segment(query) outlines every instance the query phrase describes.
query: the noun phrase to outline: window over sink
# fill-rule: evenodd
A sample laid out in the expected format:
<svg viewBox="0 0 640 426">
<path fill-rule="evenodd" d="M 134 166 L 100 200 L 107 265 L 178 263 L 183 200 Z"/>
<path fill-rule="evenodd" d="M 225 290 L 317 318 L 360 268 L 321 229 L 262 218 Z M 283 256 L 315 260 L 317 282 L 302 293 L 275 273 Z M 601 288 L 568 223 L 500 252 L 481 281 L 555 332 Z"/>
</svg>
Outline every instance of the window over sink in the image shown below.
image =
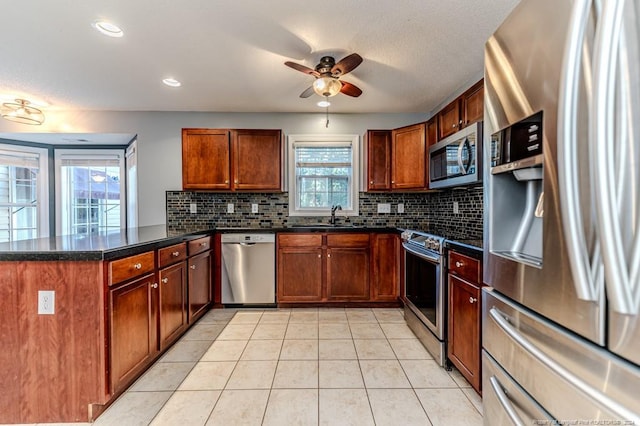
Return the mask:
<svg viewBox="0 0 640 426">
<path fill-rule="evenodd" d="M 289 215 L 294 216 L 330 216 L 331 206 L 341 205 L 340 215 L 358 215 L 359 167 L 358 161 L 359 155 L 359 135 L 288 135 L 289 177 Z"/>
</svg>

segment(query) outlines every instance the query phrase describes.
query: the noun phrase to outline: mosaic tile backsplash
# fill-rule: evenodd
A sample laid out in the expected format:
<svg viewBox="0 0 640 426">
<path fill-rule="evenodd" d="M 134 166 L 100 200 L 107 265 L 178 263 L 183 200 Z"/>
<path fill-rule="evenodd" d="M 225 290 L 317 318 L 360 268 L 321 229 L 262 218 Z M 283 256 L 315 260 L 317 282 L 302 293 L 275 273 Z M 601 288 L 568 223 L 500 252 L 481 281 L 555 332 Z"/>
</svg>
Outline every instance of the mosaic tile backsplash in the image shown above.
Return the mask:
<svg viewBox="0 0 640 426">
<path fill-rule="evenodd" d="M 359 216 L 346 219 L 337 214 L 340 222 L 347 221 L 353 224 L 374 227 L 395 227 L 422 230 L 451 238 L 464 239 L 482 239 L 483 191 L 482 186 L 448 190 L 429 193 L 360 193 Z M 178 191 L 167 191 L 166 196 L 167 218 L 167 226 L 170 231 L 188 232 L 216 228 L 240 227 L 245 228 L 282 228 L 296 224 L 327 222 L 328 218 L 288 216 L 288 193 L 221 193 Z M 391 203 L 391 213 L 379 214 L 377 210 L 377 203 Z M 259 213 L 251 213 L 251 204 L 259 204 Z M 234 203 L 234 213 L 227 213 L 227 203 Z M 404 204 L 404 213 L 397 213 L 397 206 L 400 202 Z M 197 206 L 197 214 L 190 213 L 190 206 L 194 202 Z M 458 202 L 458 214 L 453 213 L 454 202 Z"/>
</svg>

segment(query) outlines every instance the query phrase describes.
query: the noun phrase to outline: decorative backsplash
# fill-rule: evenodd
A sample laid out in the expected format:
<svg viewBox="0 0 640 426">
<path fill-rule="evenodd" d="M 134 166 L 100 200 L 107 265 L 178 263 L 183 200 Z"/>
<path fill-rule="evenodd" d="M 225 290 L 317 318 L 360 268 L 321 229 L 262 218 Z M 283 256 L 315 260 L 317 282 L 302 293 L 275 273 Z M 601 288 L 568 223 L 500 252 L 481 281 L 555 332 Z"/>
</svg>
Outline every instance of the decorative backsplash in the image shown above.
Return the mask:
<svg viewBox="0 0 640 426">
<path fill-rule="evenodd" d="M 346 219 L 337 214 L 339 222 L 347 221 L 354 224 L 375 227 L 392 227 L 422 230 L 451 238 L 466 239 L 482 239 L 483 191 L 481 186 L 428 193 L 360 193 L 359 216 Z M 216 228 L 240 227 L 245 228 L 281 228 L 296 224 L 327 222 L 328 218 L 288 216 L 288 193 L 221 193 L 178 191 L 166 191 L 167 227 L 170 231 L 188 232 Z M 377 203 L 391 203 L 391 213 L 377 213 Z M 258 204 L 259 213 L 251 213 L 251 204 Z M 234 204 L 234 213 L 227 213 L 227 206 L 230 202 Z M 404 204 L 404 213 L 397 213 L 397 206 L 400 202 Z M 197 213 L 190 213 L 190 206 L 193 202 L 197 205 Z M 458 214 L 453 213 L 453 203 L 458 201 Z"/>
</svg>

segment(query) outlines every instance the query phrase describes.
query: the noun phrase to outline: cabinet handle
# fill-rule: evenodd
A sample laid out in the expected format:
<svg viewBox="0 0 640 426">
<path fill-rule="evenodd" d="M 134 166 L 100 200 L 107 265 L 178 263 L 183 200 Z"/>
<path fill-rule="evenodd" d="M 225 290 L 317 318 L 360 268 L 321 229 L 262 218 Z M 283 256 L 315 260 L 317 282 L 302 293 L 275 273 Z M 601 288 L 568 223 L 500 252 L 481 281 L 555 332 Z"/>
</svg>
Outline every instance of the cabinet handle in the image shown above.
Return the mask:
<svg viewBox="0 0 640 426">
<path fill-rule="evenodd" d="M 456 261 L 455 264 L 455 266 L 459 268 L 465 265 L 463 264 L 465 263 L 458 261 Z"/>
<path fill-rule="evenodd" d="M 196 265 L 192 265 L 189 267 L 193 270 L 197 269 L 196 268 Z"/>
<path fill-rule="evenodd" d="M 203 242 L 199 244 L 201 245 L 199 246 L 206 247 L 208 243 L 204 242 Z"/>
<path fill-rule="evenodd" d="M 472 304 L 476 302 L 477 302 L 477 298 L 471 297 L 469 297 L 469 302 Z"/>
<path fill-rule="evenodd" d="M 166 278 L 162 278 L 161 281 L 162 283 L 166 284 L 168 282 L 168 278 L 164 277 Z"/>
<path fill-rule="evenodd" d="M 156 288 L 158 288 L 158 283 L 154 283 L 150 286 L 155 289 Z"/>
<path fill-rule="evenodd" d="M 180 253 L 179 251 L 176 251 L 171 254 L 173 255 L 171 256 L 178 257 Z"/>
<path fill-rule="evenodd" d="M 139 270 L 140 269 L 142 268 L 142 264 L 141 263 L 137 263 L 133 265 L 134 268 Z"/>
</svg>

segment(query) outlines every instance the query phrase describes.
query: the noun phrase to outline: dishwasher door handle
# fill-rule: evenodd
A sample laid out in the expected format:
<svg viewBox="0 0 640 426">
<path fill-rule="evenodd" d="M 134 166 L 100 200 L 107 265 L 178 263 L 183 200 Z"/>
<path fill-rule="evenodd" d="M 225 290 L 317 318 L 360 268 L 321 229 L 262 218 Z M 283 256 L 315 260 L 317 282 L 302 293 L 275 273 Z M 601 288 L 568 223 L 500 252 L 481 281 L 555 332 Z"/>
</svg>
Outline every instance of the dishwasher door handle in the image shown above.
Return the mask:
<svg viewBox="0 0 640 426">
<path fill-rule="evenodd" d="M 243 246 L 252 246 L 257 244 L 258 243 L 250 242 L 240 242 L 239 244 Z"/>
</svg>

